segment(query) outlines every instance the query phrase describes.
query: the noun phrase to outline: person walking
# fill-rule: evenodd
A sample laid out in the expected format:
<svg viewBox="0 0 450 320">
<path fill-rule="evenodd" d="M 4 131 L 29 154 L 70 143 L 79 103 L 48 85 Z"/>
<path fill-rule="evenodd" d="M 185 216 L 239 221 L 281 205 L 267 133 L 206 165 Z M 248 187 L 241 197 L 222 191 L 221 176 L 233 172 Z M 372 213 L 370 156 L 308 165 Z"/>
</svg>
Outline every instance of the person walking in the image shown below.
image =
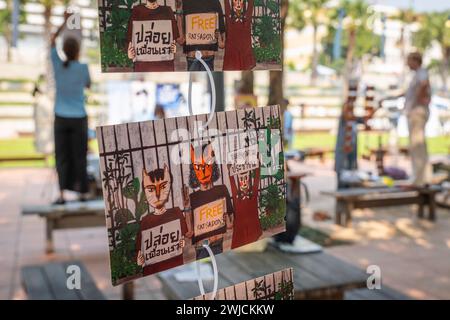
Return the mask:
<svg viewBox="0 0 450 320">
<path fill-rule="evenodd" d="M 80 44 L 78 40 L 72 37 L 68 37 L 63 40 L 63 51 L 66 59 L 61 59 L 56 48 L 56 40 L 63 29 L 70 15 L 66 12 L 64 16 L 64 22 L 51 39 L 51 59 L 55 81 L 54 126 L 55 157 L 60 193 L 54 204 L 65 204 L 64 190 L 78 191 L 81 200 L 85 200 L 88 189 L 87 166 L 88 134 L 88 120 L 85 108 L 85 102 L 84 89 L 90 87 L 91 82 L 87 64 L 79 63 Z"/>
</svg>

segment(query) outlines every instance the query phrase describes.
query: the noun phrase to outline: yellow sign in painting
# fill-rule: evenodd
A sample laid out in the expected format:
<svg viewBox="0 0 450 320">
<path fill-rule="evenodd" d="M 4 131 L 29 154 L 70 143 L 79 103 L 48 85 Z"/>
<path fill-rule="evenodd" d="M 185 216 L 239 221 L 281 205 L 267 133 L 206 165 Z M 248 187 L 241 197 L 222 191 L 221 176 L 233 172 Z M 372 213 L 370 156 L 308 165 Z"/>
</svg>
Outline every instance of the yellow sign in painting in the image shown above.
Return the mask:
<svg viewBox="0 0 450 320">
<path fill-rule="evenodd" d="M 217 13 L 198 13 L 186 15 L 186 44 L 188 45 L 211 44 L 216 43 L 215 33 L 218 27 L 217 24 L 218 22 Z"/>
<path fill-rule="evenodd" d="M 199 207 L 194 210 L 194 231 L 195 237 L 221 228 L 225 225 L 224 215 L 226 207 L 225 199 L 223 198 L 214 201 L 206 204 Z"/>
</svg>

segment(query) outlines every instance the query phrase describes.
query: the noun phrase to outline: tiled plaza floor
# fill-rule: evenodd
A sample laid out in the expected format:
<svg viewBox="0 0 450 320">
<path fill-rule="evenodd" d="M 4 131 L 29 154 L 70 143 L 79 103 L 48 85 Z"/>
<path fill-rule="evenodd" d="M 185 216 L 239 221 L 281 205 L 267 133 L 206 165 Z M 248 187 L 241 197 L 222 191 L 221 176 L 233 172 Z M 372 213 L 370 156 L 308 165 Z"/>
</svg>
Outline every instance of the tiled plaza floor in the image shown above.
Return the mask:
<svg viewBox="0 0 450 320">
<path fill-rule="evenodd" d="M 324 164 L 314 161 L 307 162 L 294 167 L 299 170 L 311 172 L 312 176 L 305 179 L 311 191 L 311 200 L 304 212 L 303 219 L 305 224 L 323 230 L 336 238 L 351 241 L 353 244 L 326 248 L 327 252 L 361 267 L 373 264 L 381 266 L 383 284 L 390 286 L 414 298 L 450 298 L 450 212 L 443 210 L 438 211 L 438 221 L 434 223 L 419 221 L 415 218 L 415 209 L 409 206 L 390 209 L 364 210 L 357 211 L 352 228 L 337 227 L 330 221 L 320 223 L 312 221 L 311 217 L 314 210 L 327 210 L 331 215 L 334 204 L 332 200 L 319 195 L 319 191 L 334 188 L 334 176 L 329 162 Z M 51 255 L 45 255 L 44 221 L 38 217 L 28 216 L 23 218 L 20 213 L 21 204 L 44 204 L 52 200 L 55 195 L 55 177 L 51 169 L 39 169 L 18 168 L 16 169 L 0 169 L 0 269 L 0 299 L 22 299 L 27 298 L 21 287 L 20 268 L 25 265 L 73 259 L 78 259 L 84 262 L 99 287 L 109 299 L 121 299 L 121 287 L 111 287 L 110 279 L 106 231 L 101 228 L 93 228 L 56 231 L 54 237 L 57 252 Z M 164 299 L 157 277 L 151 276 L 134 282 L 136 299 Z"/>
</svg>

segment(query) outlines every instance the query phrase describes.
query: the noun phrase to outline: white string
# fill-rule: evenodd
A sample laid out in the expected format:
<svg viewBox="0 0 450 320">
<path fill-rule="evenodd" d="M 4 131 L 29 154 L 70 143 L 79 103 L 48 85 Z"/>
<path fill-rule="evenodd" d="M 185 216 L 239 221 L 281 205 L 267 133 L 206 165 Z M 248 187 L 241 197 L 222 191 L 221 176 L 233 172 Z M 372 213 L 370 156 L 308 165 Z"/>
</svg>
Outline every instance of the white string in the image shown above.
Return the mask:
<svg viewBox="0 0 450 320">
<path fill-rule="evenodd" d="M 211 89 L 211 106 L 209 116 L 207 122 L 203 125 L 199 127 L 199 131 L 205 130 L 208 125 L 212 121 L 216 107 L 216 92 L 215 85 L 212 73 L 210 69 L 206 63 L 202 58 L 201 52 L 197 50 L 195 53 L 195 58 L 202 64 L 206 71 L 208 76 Z M 188 99 L 188 106 L 190 115 L 193 115 L 192 106 L 192 71 L 189 76 Z"/>
<path fill-rule="evenodd" d="M 213 270 L 214 278 L 212 295 L 211 300 L 214 300 L 216 296 L 218 287 L 218 272 L 216 260 L 213 252 L 208 244 L 203 244 L 203 246 L 207 251 L 211 259 Z M 205 292 L 203 284 L 203 280 L 201 276 L 200 268 L 200 264 L 197 260 L 196 262 L 197 278 L 200 291 L 201 295 L 205 295 Z"/>
</svg>

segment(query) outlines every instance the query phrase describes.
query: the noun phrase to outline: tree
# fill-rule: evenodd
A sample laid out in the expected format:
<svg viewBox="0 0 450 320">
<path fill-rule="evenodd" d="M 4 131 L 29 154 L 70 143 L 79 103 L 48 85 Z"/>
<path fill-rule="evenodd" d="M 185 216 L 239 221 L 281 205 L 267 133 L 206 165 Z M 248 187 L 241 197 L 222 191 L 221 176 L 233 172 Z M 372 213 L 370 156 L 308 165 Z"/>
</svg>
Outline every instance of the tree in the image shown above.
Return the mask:
<svg viewBox="0 0 450 320">
<path fill-rule="evenodd" d="M 283 103 L 284 96 L 283 91 L 283 71 L 269 71 L 269 90 L 268 105 L 274 105 L 278 104 L 281 105 L 282 110 L 280 111 L 284 112 L 284 108 L 286 108 Z M 281 0 L 281 9 L 280 13 L 281 23 L 281 65 L 283 65 L 284 45 L 284 33 L 286 18 L 288 12 L 289 6 L 288 0 Z"/>
<path fill-rule="evenodd" d="M 339 6 L 333 10 L 330 10 L 330 23 L 328 35 L 324 39 L 325 45 L 325 50 L 322 59 L 324 64 L 340 68 L 343 68 L 344 86 L 346 86 L 352 75 L 352 71 L 356 63 L 360 62 L 365 55 L 377 55 L 380 50 L 380 37 L 374 34 L 368 27 L 368 21 L 370 14 L 368 5 L 362 0 L 342 0 Z M 343 56 L 339 61 L 332 61 L 332 49 L 340 8 L 344 9 L 346 15 L 343 21 L 343 27 L 345 31 L 342 38 Z"/>
<path fill-rule="evenodd" d="M 4 9 L 0 11 L 0 33 L 4 34 L 6 45 L 6 54 L 7 62 L 10 62 L 12 58 L 12 54 L 11 50 L 13 33 L 12 17 L 14 2 L 13 0 L 6 0 L 6 5 Z M 22 0 L 19 5 L 19 22 L 24 22 L 26 17 L 26 13 L 22 8 L 26 1 Z"/>
<path fill-rule="evenodd" d="M 365 29 L 366 29 L 366 25 L 368 16 L 368 5 L 362 0 L 350 1 L 352 0 L 343 0 L 341 3 L 341 7 L 343 7 L 346 13 L 346 17 L 344 20 L 344 27 L 347 31 L 348 39 L 347 50 L 345 62 L 345 69 L 344 78 L 346 84 L 350 79 L 351 73 L 354 66 L 355 60 L 358 56 L 356 51 L 357 43 L 357 35 Z"/>
<path fill-rule="evenodd" d="M 254 76 L 252 71 L 242 71 L 241 74 L 240 93 L 243 94 L 254 94 Z"/>
<path fill-rule="evenodd" d="M 314 86 L 318 76 L 317 68 L 319 61 L 319 55 L 317 46 L 318 42 L 317 35 L 319 26 L 326 22 L 326 10 L 325 6 L 330 0 L 294 0 L 291 5 L 290 13 L 292 22 L 290 25 L 299 29 L 301 29 L 307 24 L 311 25 L 313 29 L 313 47 L 311 67 L 311 85 Z"/>
<path fill-rule="evenodd" d="M 12 0 L 6 0 L 6 8 L 0 11 L 0 32 L 4 35 L 7 47 L 7 61 L 10 62 L 11 60 L 11 46 L 12 32 L 11 28 L 12 6 Z"/>
<path fill-rule="evenodd" d="M 435 44 L 439 45 L 441 53 L 440 63 L 438 63 L 438 71 L 442 80 L 443 89 L 446 93 L 448 91 L 447 84 L 447 79 L 449 74 L 450 62 L 450 10 L 440 12 L 435 12 L 426 14 L 419 18 L 420 25 L 420 29 L 413 34 L 413 43 L 417 48 L 423 52 L 429 49 Z"/>
<path fill-rule="evenodd" d="M 393 18 L 400 21 L 402 25 L 401 24 L 401 29 L 400 36 L 398 44 L 399 45 L 402 59 L 402 61 L 406 61 L 406 55 L 407 57 L 406 48 L 407 28 L 410 24 L 414 22 L 416 18 L 414 11 L 411 9 L 405 9 L 407 10 L 402 10 L 395 16 Z M 406 64 L 403 65 L 402 73 L 400 79 L 400 84 L 403 84 L 406 74 Z"/>
</svg>

